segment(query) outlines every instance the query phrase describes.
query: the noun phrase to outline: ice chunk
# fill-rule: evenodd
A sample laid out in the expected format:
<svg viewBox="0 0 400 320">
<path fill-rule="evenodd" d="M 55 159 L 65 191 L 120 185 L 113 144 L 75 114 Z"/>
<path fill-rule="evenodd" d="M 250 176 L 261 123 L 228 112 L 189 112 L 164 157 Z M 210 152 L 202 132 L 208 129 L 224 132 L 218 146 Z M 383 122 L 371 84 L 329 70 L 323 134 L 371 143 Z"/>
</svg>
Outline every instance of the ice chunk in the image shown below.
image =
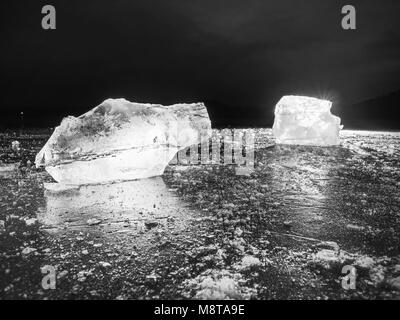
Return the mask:
<svg viewBox="0 0 400 320">
<path fill-rule="evenodd" d="M 273 132 L 277 143 L 282 144 L 311 145 L 324 146 L 339 145 L 339 132 L 342 127 L 340 124 L 340 118 L 331 114 L 330 110 L 333 102 L 310 97 L 298 96 L 283 96 L 277 104 L 275 110 L 275 118 L 273 126 Z"/>
<path fill-rule="evenodd" d="M 43 183 L 45 190 L 50 191 L 48 192 L 60 193 L 72 191 L 79 191 L 79 186 L 75 185 L 66 185 L 58 183 L 45 183 L 47 182 Z"/>
<path fill-rule="evenodd" d="M 0 173 L 5 172 L 9 172 L 14 171 L 18 169 L 20 165 L 20 162 L 16 162 L 18 163 L 4 164 L 0 163 Z"/>
<path fill-rule="evenodd" d="M 36 156 L 36 167 L 44 166 L 49 174 L 59 183 L 78 185 L 102 183 L 137 179 L 160 175 L 179 149 L 180 150 L 209 138 L 211 134 L 211 125 L 207 111 L 203 103 L 185 104 L 177 104 L 168 106 L 149 104 L 133 103 L 123 99 L 107 99 L 98 106 L 86 113 L 76 118 L 71 116 L 63 119 L 43 148 Z"/>
<path fill-rule="evenodd" d="M 11 146 L 13 151 L 20 151 L 20 142 L 18 141 L 12 141 L 12 142 Z"/>
</svg>

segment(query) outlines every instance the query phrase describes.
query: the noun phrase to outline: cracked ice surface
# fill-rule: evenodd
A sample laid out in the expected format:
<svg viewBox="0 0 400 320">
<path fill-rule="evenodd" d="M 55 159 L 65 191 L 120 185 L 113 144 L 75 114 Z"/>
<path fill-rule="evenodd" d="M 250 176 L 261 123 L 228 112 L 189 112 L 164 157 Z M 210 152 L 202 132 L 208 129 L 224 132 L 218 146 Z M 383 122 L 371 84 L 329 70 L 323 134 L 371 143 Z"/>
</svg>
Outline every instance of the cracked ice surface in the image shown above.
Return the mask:
<svg viewBox="0 0 400 320">
<path fill-rule="evenodd" d="M 163 174 L 165 167 L 178 151 L 209 137 L 211 133 L 211 125 L 207 111 L 203 103 L 185 104 L 177 104 L 169 106 L 150 104 L 133 103 L 123 99 L 107 99 L 98 106 L 86 113 L 76 118 L 71 116 L 64 118 L 40 152 L 36 156 L 36 167 L 44 166 L 49 174 L 59 183 L 78 185 L 103 183 L 130 180 L 150 177 Z"/>
<path fill-rule="evenodd" d="M 333 102 L 310 97 L 298 96 L 283 96 L 277 104 L 275 110 L 275 118 L 273 128 L 273 132 L 277 143 L 282 144 L 307 145 L 330 146 L 339 144 L 339 132 L 342 127 L 340 124 L 340 118 L 331 114 L 330 110 Z"/>
</svg>

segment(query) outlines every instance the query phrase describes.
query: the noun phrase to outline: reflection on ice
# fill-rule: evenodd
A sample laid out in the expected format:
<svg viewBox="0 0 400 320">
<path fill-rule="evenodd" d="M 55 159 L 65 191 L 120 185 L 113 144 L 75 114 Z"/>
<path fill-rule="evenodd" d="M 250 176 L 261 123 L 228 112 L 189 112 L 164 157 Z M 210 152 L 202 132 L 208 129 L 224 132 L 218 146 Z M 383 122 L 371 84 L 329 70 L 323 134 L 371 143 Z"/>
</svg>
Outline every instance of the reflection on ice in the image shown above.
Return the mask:
<svg viewBox="0 0 400 320">
<path fill-rule="evenodd" d="M 151 221 L 155 221 L 159 224 L 180 216 L 182 211 L 187 211 L 173 192 L 168 190 L 161 177 L 137 180 L 117 183 L 84 186 L 64 190 L 47 184 L 45 193 L 46 207 L 39 210 L 38 218 L 41 223 L 50 228 L 65 228 L 83 230 L 97 228 L 108 230 L 120 230 L 124 227 L 130 227 L 141 231 Z"/>
<path fill-rule="evenodd" d="M 269 165 L 270 169 L 272 189 L 277 192 L 288 220 L 291 220 L 296 227 L 298 231 L 306 230 L 305 232 L 317 238 L 324 233 L 324 222 L 327 218 L 325 215 L 327 208 L 327 202 L 330 195 L 326 191 L 330 189 L 328 185 L 332 183 L 330 171 L 332 168 L 331 157 L 337 157 L 339 150 L 336 148 L 323 149 L 318 147 L 304 146 L 285 146 L 281 145 L 276 147 L 273 156 Z M 314 165 L 318 162 L 318 166 Z"/>
</svg>

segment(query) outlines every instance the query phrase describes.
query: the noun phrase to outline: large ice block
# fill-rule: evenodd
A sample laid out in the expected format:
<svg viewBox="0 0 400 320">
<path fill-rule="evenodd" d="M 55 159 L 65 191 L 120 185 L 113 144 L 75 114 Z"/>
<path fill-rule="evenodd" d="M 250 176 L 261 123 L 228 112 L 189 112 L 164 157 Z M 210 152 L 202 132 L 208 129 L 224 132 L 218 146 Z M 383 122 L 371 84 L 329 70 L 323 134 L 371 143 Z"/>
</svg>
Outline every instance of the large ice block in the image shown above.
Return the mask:
<svg viewBox="0 0 400 320">
<path fill-rule="evenodd" d="M 301 96 L 283 96 L 277 104 L 275 110 L 275 118 L 273 126 L 273 132 L 277 143 L 282 144 L 308 145 L 325 146 L 339 145 L 339 133 L 342 127 L 340 124 L 340 118 L 331 114 L 330 110 L 332 105 L 332 101 L 317 99 L 317 98 Z"/>
<path fill-rule="evenodd" d="M 207 139 L 211 136 L 211 125 L 207 110 L 203 103 L 183 104 L 177 104 L 169 106 L 150 104 L 133 103 L 123 99 L 107 99 L 98 106 L 86 113 L 76 118 L 71 116 L 64 118 L 40 152 L 36 156 L 36 167 L 44 166 L 49 174 L 59 183 L 76 185 L 91 184 L 138 179 L 161 175 L 169 162 L 179 150 Z"/>
</svg>

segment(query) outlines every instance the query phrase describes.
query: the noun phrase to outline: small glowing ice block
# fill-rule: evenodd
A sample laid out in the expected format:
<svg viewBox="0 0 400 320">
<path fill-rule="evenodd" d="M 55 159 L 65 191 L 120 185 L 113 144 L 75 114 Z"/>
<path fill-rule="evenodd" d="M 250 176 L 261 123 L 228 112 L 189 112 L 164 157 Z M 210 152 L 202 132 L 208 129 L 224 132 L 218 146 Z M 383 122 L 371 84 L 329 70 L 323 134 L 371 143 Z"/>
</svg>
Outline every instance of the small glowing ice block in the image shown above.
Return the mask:
<svg viewBox="0 0 400 320">
<path fill-rule="evenodd" d="M 273 126 L 273 133 L 277 143 L 280 144 L 306 145 L 325 146 L 332 146 L 340 144 L 339 133 L 342 128 L 340 124 L 341 120 L 340 118 L 331 114 L 330 110 L 332 105 L 332 101 L 317 99 L 317 98 L 301 96 L 283 96 L 277 104 L 275 110 L 275 118 Z"/>
</svg>

